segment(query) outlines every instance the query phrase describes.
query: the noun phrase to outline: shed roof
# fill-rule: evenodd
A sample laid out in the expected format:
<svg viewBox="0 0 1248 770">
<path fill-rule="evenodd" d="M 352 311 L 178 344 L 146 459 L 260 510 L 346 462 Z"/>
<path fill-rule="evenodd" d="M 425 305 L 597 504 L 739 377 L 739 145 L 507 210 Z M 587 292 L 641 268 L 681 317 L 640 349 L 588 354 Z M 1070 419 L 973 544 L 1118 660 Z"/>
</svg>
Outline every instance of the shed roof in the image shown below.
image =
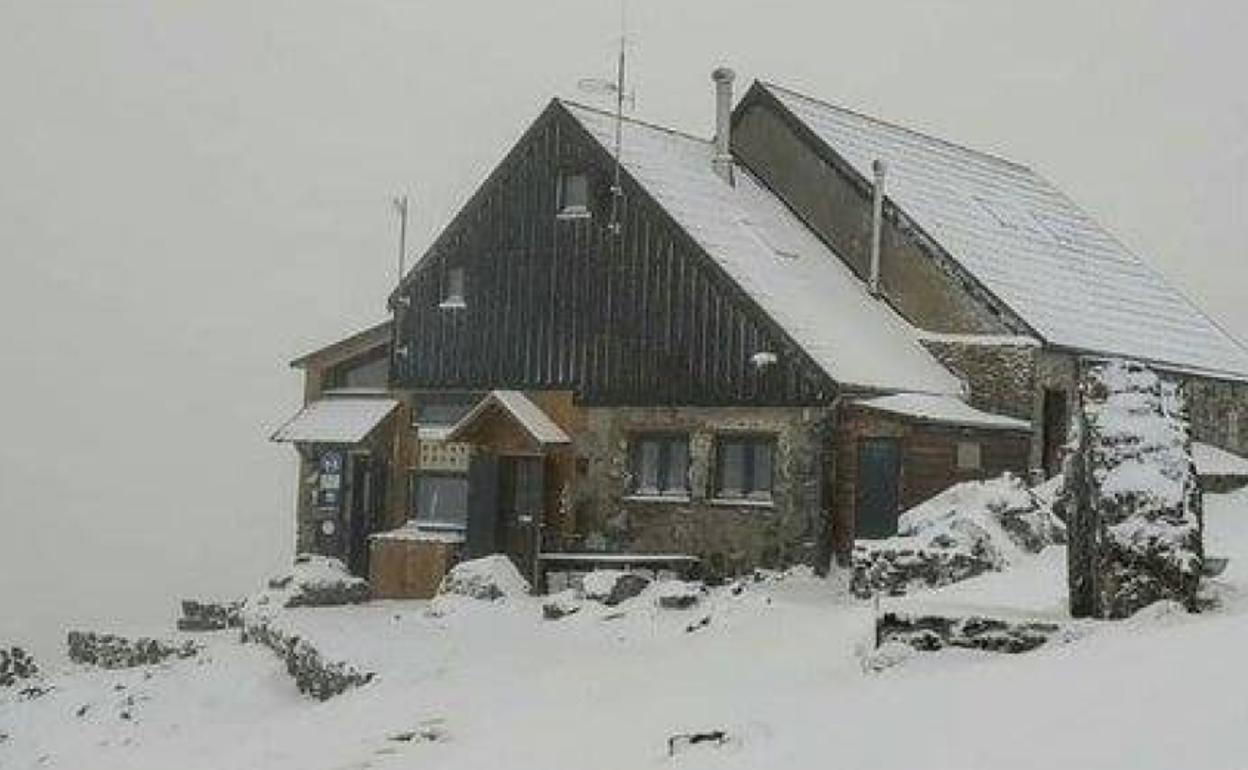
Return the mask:
<svg viewBox="0 0 1248 770">
<path fill-rule="evenodd" d="M 903 393 L 861 400 L 856 403 L 864 407 L 922 421 L 986 429 L 1003 430 L 1030 431 L 1030 422 L 977 409 L 956 398 L 910 393 Z"/>
<path fill-rule="evenodd" d="M 569 436 L 539 407 L 518 390 L 494 390 L 489 393 L 462 418 L 445 436 L 446 441 L 462 441 L 472 425 L 492 408 L 500 409 L 510 416 L 535 442 L 544 446 L 571 443 Z"/>
<path fill-rule="evenodd" d="M 356 396 L 350 397 L 331 397 L 308 404 L 270 436 L 272 441 L 280 442 L 352 444 L 362 442 L 400 403 L 393 398 Z"/>
<path fill-rule="evenodd" d="M 807 229 L 782 202 L 744 169 L 736 168 L 736 185 L 728 185 L 712 170 L 713 144 L 708 141 L 627 119 L 623 122 L 622 163 L 625 170 L 686 232 L 835 382 L 852 387 L 951 394 L 960 392 L 962 383 L 919 344 L 911 328 L 885 303 L 874 299 L 841 259 Z M 562 102 L 568 110 L 608 152 L 614 147 L 614 115 L 572 103 Z"/>
<path fill-rule="evenodd" d="M 872 179 L 871 163 L 878 158 L 888 163 L 887 198 L 1049 344 L 1076 350 L 1130 357 L 1192 371 L 1235 378 L 1248 378 L 1248 351 L 1056 188 L 1029 168 L 841 108 L 772 84 L 759 84 L 865 181 Z"/>
<path fill-rule="evenodd" d="M 348 358 L 365 351 L 385 346 L 390 342 L 394 319 L 388 319 L 372 326 L 298 357 L 290 362 L 291 368 L 301 368 L 318 359 Z"/>
</svg>

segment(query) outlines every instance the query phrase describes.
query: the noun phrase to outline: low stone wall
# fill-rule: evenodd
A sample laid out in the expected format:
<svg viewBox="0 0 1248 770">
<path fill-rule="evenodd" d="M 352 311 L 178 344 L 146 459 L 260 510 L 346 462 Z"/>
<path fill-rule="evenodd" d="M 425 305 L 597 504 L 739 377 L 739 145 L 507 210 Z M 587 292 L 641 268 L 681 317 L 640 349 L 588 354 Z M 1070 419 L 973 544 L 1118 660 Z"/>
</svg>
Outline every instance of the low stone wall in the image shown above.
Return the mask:
<svg viewBox="0 0 1248 770">
<path fill-rule="evenodd" d="M 0 688 L 15 686 L 19 681 L 35 678 L 39 673 L 39 669 L 33 657 L 21 647 L 13 646 L 8 648 L 0 648 Z"/>
<path fill-rule="evenodd" d="M 72 661 L 108 669 L 118 669 L 157 664 L 171 658 L 187 658 L 196 655 L 200 649 L 199 645 L 190 641 L 179 644 L 143 637 L 132 640 L 112 634 L 76 631 L 69 631 L 67 639 L 68 655 Z"/>
<path fill-rule="evenodd" d="M 182 617 L 177 620 L 177 630 L 182 631 L 213 631 L 241 627 L 242 623 L 240 612 L 242 605 L 242 601 L 220 602 L 206 602 L 194 600 L 181 601 Z"/>
<path fill-rule="evenodd" d="M 346 690 L 366 684 L 374 679 L 375 673 L 361 671 L 349 663 L 328 660 L 309 642 L 296 635 L 290 634 L 273 627 L 271 623 L 263 622 L 245 625 L 242 634 L 242 641 L 259 643 L 268 647 L 284 661 L 288 673 L 294 680 L 300 692 L 322 701 L 340 694 Z"/>
<path fill-rule="evenodd" d="M 920 651 L 934 651 L 949 647 L 955 647 L 1005 653 L 1020 653 L 1030 651 L 1044 644 L 1062 629 L 1058 624 L 1028 621 L 1015 622 L 976 616 L 961 618 L 931 615 L 913 616 L 897 613 L 886 613 L 877 620 L 877 644 L 900 642 Z"/>
<path fill-rule="evenodd" d="M 916 545 L 912 548 L 878 547 L 860 543 L 856 545 L 853 554 L 853 569 L 850 588 L 855 597 L 868 598 L 877 594 L 896 596 L 905 594 L 917 588 L 935 588 L 965 580 L 995 569 L 993 562 L 962 550 L 930 547 Z"/>
</svg>

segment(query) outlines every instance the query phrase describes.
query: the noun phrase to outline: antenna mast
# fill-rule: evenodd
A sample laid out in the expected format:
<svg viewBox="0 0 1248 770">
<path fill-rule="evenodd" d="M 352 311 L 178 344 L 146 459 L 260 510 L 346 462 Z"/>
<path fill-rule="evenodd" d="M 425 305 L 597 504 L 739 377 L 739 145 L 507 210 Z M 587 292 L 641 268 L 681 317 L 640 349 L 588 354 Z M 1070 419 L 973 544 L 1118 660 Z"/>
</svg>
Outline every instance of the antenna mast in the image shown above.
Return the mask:
<svg viewBox="0 0 1248 770">
<path fill-rule="evenodd" d="M 622 228 L 619 219 L 623 193 L 621 182 L 622 133 L 626 70 L 626 46 L 627 40 L 626 31 L 625 0 L 620 0 L 620 32 L 617 68 L 617 78 L 615 86 L 616 104 L 615 120 L 614 173 L 612 188 L 612 204 L 609 231 L 617 237 L 621 234 Z"/>
</svg>

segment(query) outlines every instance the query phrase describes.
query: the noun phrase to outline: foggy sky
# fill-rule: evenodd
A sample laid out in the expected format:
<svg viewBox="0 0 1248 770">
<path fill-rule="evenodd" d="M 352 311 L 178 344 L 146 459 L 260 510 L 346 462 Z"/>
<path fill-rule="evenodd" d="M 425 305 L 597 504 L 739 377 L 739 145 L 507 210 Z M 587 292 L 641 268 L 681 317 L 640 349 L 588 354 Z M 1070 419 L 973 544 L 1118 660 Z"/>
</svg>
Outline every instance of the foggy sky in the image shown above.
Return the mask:
<svg viewBox="0 0 1248 770">
<path fill-rule="evenodd" d="M 267 442 L 267 434 L 298 406 L 300 381 L 285 363 L 302 352 L 380 319 L 394 274 L 396 228 L 388 197 L 404 191 L 414 198 L 413 253 L 419 253 L 554 94 L 594 101 L 574 87 L 579 78 L 612 75 L 619 13 L 616 0 L 145 3 L 0 0 L 0 625 L 0 642 L 34 640 L 47 649 L 66 623 L 166 623 L 178 595 L 241 595 L 290 556 L 294 491 L 294 450 Z M 631 77 L 640 117 L 708 136 L 714 121 L 710 69 L 724 63 L 737 70 L 739 94 L 755 76 L 1030 165 L 1061 188 L 1241 339 L 1248 337 L 1244 228 L 1248 152 L 1247 11 L 1230 2 L 768 2 L 733 0 L 629 0 Z"/>
</svg>

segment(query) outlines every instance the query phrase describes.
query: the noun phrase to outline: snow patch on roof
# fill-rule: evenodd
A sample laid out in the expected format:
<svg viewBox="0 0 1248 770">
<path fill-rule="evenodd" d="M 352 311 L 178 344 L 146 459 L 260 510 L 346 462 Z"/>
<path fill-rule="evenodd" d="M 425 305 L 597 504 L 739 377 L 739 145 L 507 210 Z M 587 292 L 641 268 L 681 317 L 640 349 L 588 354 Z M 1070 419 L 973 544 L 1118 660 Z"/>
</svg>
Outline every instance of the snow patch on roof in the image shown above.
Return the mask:
<svg viewBox="0 0 1248 770">
<path fill-rule="evenodd" d="M 625 169 L 708 254 L 833 380 L 845 386 L 951 394 L 960 393 L 961 383 L 918 343 L 908 325 L 886 304 L 871 297 L 862 282 L 786 206 L 743 168 L 735 169 L 736 185 L 728 185 L 712 170 L 713 146 L 710 142 L 625 119 L 623 126 L 622 162 Z M 609 153 L 614 145 L 614 116 L 573 103 L 562 103 Z"/>
<path fill-rule="evenodd" d="M 335 443 L 351 444 L 360 442 L 398 406 L 398 400 L 389 398 L 347 397 L 329 397 L 309 404 L 271 435 L 271 440 L 277 442 Z"/>
<path fill-rule="evenodd" d="M 763 86 L 865 180 L 872 179 L 871 164 L 877 157 L 889 163 L 888 198 L 1049 343 L 1079 350 L 1120 355 L 1234 377 L 1248 377 L 1248 350 L 1217 326 L 1160 275 L 1122 245 L 1063 194 L 1031 169 L 874 119 L 769 84 Z"/>
<path fill-rule="evenodd" d="M 979 410 L 955 398 L 911 393 L 904 393 L 861 400 L 856 403 L 868 408 L 927 421 L 984 428 L 1030 431 L 1030 422 Z"/>
<path fill-rule="evenodd" d="M 1192 442 L 1192 454 L 1199 476 L 1239 476 L 1248 477 L 1248 459 L 1215 446 L 1199 442 Z"/>
</svg>

